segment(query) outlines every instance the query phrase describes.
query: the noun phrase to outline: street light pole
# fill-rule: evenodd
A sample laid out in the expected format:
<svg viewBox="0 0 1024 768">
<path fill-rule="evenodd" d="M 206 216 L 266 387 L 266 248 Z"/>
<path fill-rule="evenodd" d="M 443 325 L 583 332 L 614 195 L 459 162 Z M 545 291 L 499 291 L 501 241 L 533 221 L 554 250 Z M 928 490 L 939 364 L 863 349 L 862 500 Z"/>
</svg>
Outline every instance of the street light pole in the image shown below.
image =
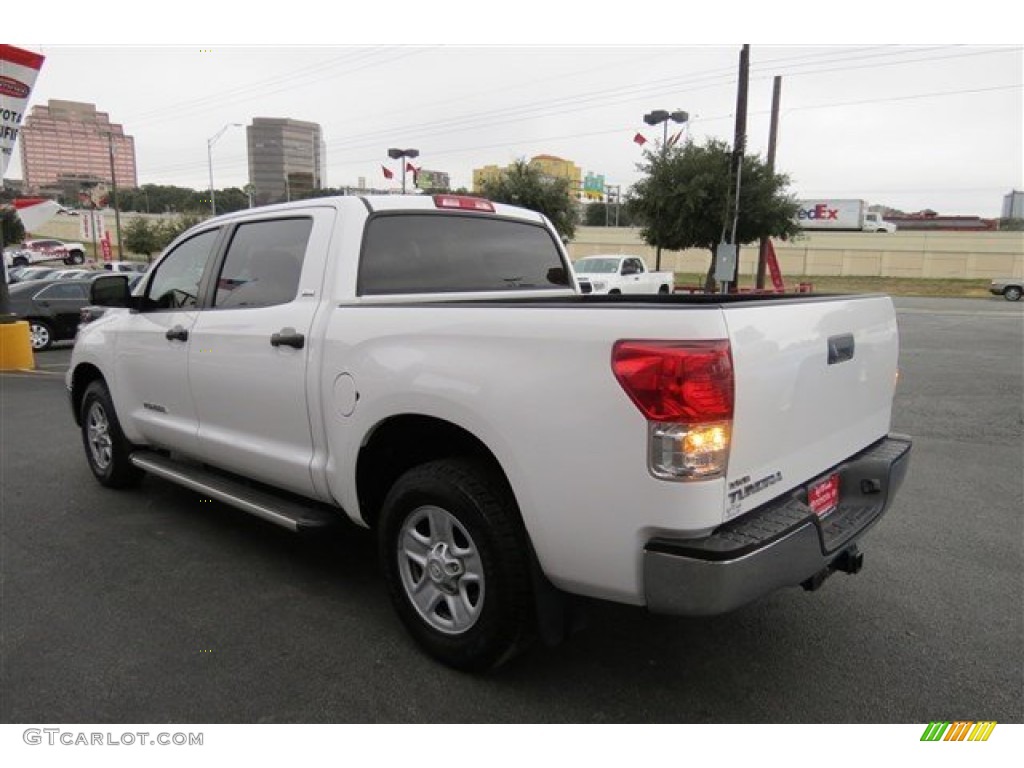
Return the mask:
<svg viewBox="0 0 1024 768">
<path fill-rule="evenodd" d="M 681 109 L 670 113 L 666 110 L 656 110 L 644 115 L 644 122 L 653 127 L 660 123 L 663 124 L 663 141 L 661 147 L 661 156 L 663 160 L 667 157 L 668 152 L 667 137 L 668 124 L 670 120 L 675 123 L 682 124 L 688 122 L 689 114 Z M 661 267 L 661 256 L 662 248 L 660 244 L 656 248 L 656 270 L 660 271 Z"/>
<path fill-rule="evenodd" d="M 208 139 L 208 161 L 211 207 L 211 215 L 216 216 L 215 198 L 213 172 L 212 155 L 212 147 L 221 136 L 231 127 L 242 127 L 242 123 L 229 123 L 223 127 L 212 137 Z"/>
<path fill-rule="evenodd" d="M 116 176 L 114 159 L 113 136 L 112 132 L 107 132 L 112 189 L 112 197 L 115 216 L 115 226 L 118 244 L 118 259 L 123 261 L 123 249 L 119 211 Z"/>
<path fill-rule="evenodd" d="M 389 158 L 402 160 L 402 193 L 406 194 L 406 169 L 407 163 L 405 158 L 412 159 L 418 157 L 419 153 L 418 149 L 409 149 L 389 148 L 387 151 Z"/>
</svg>

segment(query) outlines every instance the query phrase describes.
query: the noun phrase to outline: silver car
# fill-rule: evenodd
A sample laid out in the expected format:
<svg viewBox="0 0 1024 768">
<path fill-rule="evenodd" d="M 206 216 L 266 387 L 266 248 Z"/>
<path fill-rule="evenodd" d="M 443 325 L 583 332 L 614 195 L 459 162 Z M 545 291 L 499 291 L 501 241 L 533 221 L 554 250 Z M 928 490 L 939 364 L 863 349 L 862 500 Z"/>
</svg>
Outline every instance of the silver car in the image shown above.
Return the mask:
<svg viewBox="0 0 1024 768">
<path fill-rule="evenodd" d="M 1016 301 L 1020 300 L 1024 291 L 1024 279 L 1018 278 L 996 278 L 991 281 L 989 291 L 994 295 L 1001 295 L 1008 301 Z"/>
</svg>

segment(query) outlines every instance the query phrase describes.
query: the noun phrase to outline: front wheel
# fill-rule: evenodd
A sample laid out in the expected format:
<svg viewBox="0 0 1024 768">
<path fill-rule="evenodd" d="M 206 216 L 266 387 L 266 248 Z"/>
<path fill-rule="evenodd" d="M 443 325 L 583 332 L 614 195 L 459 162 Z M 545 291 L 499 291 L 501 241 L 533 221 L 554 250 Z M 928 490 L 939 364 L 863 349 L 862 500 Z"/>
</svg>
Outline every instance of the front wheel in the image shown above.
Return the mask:
<svg viewBox="0 0 1024 768">
<path fill-rule="evenodd" d="M 22 256 L 18 256 L 13 258 L 12 266 L 19 267 L 28 266 L 29 261 L 26 257 Z"/>
<path fill-rule="evenodd" d="M 448 459 L 429 462 L 403 474 L 389 492 L 383 506 L 379 529 L 380 553 L 392 601 L 406 628 L 428 653 L 453 668 L 478 672 L 498 665 L 524 646 L 533 633 L 534 617 L 525 534 L 512 495 L 502 477 L 482 463 L 468 459 Z"/>
<path fill-rule="evenodd" d="M 103 381 L 98 380 L 89 384 L 83 396 L 80 413 L 82 439 L 90 469 L 102 485 L 113 488 L 120 488 L 134 485 L 144 473 L 130 462 L 131 446 L 121 430 L 107 386 Z"/>
<path fill-rule="evenodd" d="M 1022 288 L 1018 286 L 1009 286 L 1004 290 L 1003 297 L 1008 301 L 1017 301 L 1021 299 L 1022 293 Z"/>
</svg>

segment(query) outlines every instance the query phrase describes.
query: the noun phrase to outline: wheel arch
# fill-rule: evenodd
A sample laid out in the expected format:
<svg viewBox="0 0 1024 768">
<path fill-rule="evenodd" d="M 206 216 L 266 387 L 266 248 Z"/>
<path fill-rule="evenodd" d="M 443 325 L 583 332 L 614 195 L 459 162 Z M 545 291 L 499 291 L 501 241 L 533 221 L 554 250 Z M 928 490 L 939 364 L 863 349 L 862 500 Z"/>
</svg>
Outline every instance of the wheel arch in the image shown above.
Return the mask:
<svg viewBox="0 0 1024 768">
<path fill-rule="evenodd" d="M 80 412 L 85 391 L 92 382 L 99 380 L 105 383 L 105 379 L 99 368 L 90 363 L 80 363 L 75 369 L 72 375 L 71 398 L 72 409 L 76 425 L 81 426 L 81 419 Z"/>
<path fill-rule="evenodd" d="M 502 479 L 514 500 L 515 494 L 508 476 L 495 454 L 483 441 L 466 429 L 442 418 L 412 413 L 392 416 L 381 421 L 368 432 L 359 451 L 356 466 L 356 486 L 361 518 L 371 529 L 376 526 L 382 504 L 389 489 L 402 474 L 413 467 L 433 460 L 458 456 L 475 458 L 485 463 Z M 517 501 L 516 510 L 522 520 Z"/>
</svg>

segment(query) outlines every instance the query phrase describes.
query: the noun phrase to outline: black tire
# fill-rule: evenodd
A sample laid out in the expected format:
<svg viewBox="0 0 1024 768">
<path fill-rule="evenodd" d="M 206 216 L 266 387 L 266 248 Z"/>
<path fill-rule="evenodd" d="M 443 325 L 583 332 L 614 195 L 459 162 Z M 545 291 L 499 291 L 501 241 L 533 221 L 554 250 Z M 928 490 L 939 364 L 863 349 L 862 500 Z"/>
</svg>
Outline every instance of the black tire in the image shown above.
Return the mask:
<svg viewBox="0 0 1024 768">
<path fill-rule="evenodd" d="M 32 350 L 35 352 L 43 351 L 50 348 L 54 340 L 51 326 L 46 322 L 42 320 L 32 318 L 28 320 L 30 333 L 30 342 Z"/>
<path fill-rule="evenodd" d="M 670 293 L 669 288 L 667 285 L 663 285 L 659 287 L 658 293 L 661 295 L 666 295 Z"/>
<path fill-rule="evenodd" d="M 123 434 L 106 384 L 100 379 L 89 384 L 83 396 L 80 413 L 81 433 L 87 461 L 94 475 L 102 485 L 112 488 L 128 487 L 138 482 L 144 473 L 130 462 L 131 446 Z"/>
<path fill-rule="evenodd" d="M 18 256 L 13 258 L 12 266 L 17 267 L 28 266 L 29 262 L 27 258 L 22 256 Z"/>
<path fill-rule="evenodd" d="M 70 252 L 68 256 L 64 261 L 65 264 L 72 265 L 79 265 L 84 263 L 84 253 L 78 249 Z"/>
<path fill-rule="evenodd" d="M 621 290 L 617 289 L 612 289 L 609 291 L 609 295 L 621 295 Z"/>
<path fill-rule="evenodd" d="M 1004 289 L 1003 296 L 1008 301 L 1017 301 L 1021 299 L 1022 293 L 1022 288 L 1019 286 L 1009 286 Z"/>
<path fill-rule="evenodd" d="M 455 669 L 478 672 L 493 668 L 527 646 L 534 636 L 536 620 L 531 591 L 531 573 L 525 534 L 512 494 L 503 477 L 479 461 L 455 458 L 432 461 L 405 472 L 389 491 L 383 505 L 378 533 L 380 554 L 392 602 L 409 633 L 434 658 Z M 418 594 L 420 606 L 412 598 Z"/>
</svg>

